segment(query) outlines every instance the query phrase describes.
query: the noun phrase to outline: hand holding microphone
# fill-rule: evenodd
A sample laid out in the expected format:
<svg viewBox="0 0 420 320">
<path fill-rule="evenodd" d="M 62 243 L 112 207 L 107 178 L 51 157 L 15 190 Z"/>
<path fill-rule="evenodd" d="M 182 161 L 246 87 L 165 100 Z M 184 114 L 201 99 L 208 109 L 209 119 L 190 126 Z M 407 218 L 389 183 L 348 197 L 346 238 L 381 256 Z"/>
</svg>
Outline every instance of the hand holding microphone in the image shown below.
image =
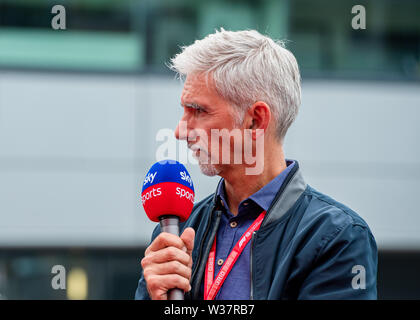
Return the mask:
<svg viewBox="0 0 420 320">
<path fill-rule="evenodd" d="M 191 290 L 190 283 L 192 261 L 191 254 L 193 249 L 195 232 L 192 228 L 186 228 L 179 238 L 179 223 L 188 219 L 194 203 L 194 190 L 192 180 L 185 167 L 179 162 L 172 160 L 165 160 L 154 164 L 149 171 L 144 181 L 142 191 L 142 204 L 149 219 L 156 222 L 160 222 L 162 232 L 155 239 L 147 249 L 141 263 L 149 294 L 152 299 L 184 300 L 184 292 Z"/>
</svg>

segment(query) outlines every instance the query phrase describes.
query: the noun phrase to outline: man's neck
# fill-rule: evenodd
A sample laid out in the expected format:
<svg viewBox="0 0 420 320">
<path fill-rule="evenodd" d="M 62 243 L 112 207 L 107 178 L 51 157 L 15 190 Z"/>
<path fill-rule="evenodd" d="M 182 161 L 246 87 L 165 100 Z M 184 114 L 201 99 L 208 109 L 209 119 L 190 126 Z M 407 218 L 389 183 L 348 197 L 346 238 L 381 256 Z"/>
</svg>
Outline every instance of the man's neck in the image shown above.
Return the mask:
<svg viewBox="0 0 420 320">
<path fill-rule="evenodd" d="M 238 170 L 232 170 L 229 176 L 224 177 L 226 195 L 227 199 L 226 200 L 233 215 L 237 215 L 238 211 L 238 207 L 241 202 L 262 188 L 287 168 L 286 162 L 282 152 L 281 151 L 281 156 L 276 159 L 268 159 L 264 165 L 264 171 L 259 175 L 245 175 L 245 168 L 238 168 Z"/>
</svg>

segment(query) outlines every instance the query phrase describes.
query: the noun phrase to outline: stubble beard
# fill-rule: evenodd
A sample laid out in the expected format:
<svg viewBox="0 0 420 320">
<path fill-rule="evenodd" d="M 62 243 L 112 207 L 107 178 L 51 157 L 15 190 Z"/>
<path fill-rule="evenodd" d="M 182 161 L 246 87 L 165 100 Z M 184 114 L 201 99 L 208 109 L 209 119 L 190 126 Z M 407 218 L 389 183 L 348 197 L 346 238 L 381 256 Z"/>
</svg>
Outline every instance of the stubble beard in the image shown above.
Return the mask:
<svg viewBox="0 0 420 320">
<path fill-rule="evenodd" d="M 210 164 L 203 164 L 199 163 L 199 166 L 201 171 L 204 175 L 212 177 L 213 176 L 219 175 L 219 174 L 221 171 L 221 169 L 216 168 L 214 165 Z"/>
<path fill-rule="evenodd" d="M 194 152 L 194 157 L 197 159 L 199 166 L 200 169 L 203 174 L 210 177 L 218 175 L 221 171 L 221 168 L 217 168 L 214 164 L 211 163 L 211 158 L 208 154 L 207 152 L 202 149 L 199 150 L 200 154 L 198 157 Z"/>
</svg>

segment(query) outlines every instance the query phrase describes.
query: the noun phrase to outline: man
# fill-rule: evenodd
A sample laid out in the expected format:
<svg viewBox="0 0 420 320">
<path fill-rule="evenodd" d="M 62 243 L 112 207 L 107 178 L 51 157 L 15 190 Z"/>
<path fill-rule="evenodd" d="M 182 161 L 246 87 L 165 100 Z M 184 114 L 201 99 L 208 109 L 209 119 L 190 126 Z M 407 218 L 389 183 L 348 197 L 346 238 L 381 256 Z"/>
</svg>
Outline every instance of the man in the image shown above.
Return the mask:
<svg viewBox="0 0 420 320">
<path fill-rule="evenodd" d="M 167 299 L 167 291 L 176 287 L 184 290 L 188 299 L 376 299 L 377 250 L 375 240 L 365 221 L 349 208 L 314 189 L 305 183 L 297 161 L 284 159 L 283 144 L 287 130 L 296 117 L 300 101 L 300 75 L 295 57 L 279 43 L 254 31 L 229 32 L 222 29 L 187 47 L 172 59 L 172 68 L 186 78 L 181 98 L 184 114 L 175 132 L 176 138 L 186 140 L 199 162 L 201 170 L 205 175 L 222 177 L 215 193 L 196 204 L 189 219 L 181 225 L 182 235 L 178 237 L 167 233 L 160 233 L 160 227 L 156 228 L 141 264 L 143 269 L 136 293 L 136 299 Z M 251 140 L 252 151 L 256 156 L 255 166 L 261 169 L 251 176 L 248 171 L 253 163 L 232 161 L 239 151 L 245 156 L 245 151 L 232 145 L 233 134 L 228 139 L 205 141 L 204 136 L 210 137 L 215 129 L 231 132 L 238 128 L 243 144 Z M 229 161 L 220 161 L 223 151 L 231 156 Z M 264 146 L 263 152 L 256 152 L 262 142 Z"/>
</svg>

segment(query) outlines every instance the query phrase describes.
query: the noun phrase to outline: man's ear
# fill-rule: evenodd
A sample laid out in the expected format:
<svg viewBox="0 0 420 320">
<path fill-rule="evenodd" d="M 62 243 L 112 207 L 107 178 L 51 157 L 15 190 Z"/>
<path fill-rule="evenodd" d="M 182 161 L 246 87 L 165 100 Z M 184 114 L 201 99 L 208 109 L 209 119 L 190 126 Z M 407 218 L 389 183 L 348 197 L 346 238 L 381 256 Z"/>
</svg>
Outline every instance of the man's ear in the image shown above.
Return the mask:
<svg viewBox="0 0 420 320">
<path fill-rule="evenodd" d="M 252 129 L 252 140 L 256 140 L 260 135 L 265 133 L 268 127 L 271 117 L 271 111 L 269 106 L 265 102 L 261 101 L 257 101 L 248 109 L 247 116 L 248 114 L 247 120 L 247 124 L 246 129 Z"/>
</svg>

